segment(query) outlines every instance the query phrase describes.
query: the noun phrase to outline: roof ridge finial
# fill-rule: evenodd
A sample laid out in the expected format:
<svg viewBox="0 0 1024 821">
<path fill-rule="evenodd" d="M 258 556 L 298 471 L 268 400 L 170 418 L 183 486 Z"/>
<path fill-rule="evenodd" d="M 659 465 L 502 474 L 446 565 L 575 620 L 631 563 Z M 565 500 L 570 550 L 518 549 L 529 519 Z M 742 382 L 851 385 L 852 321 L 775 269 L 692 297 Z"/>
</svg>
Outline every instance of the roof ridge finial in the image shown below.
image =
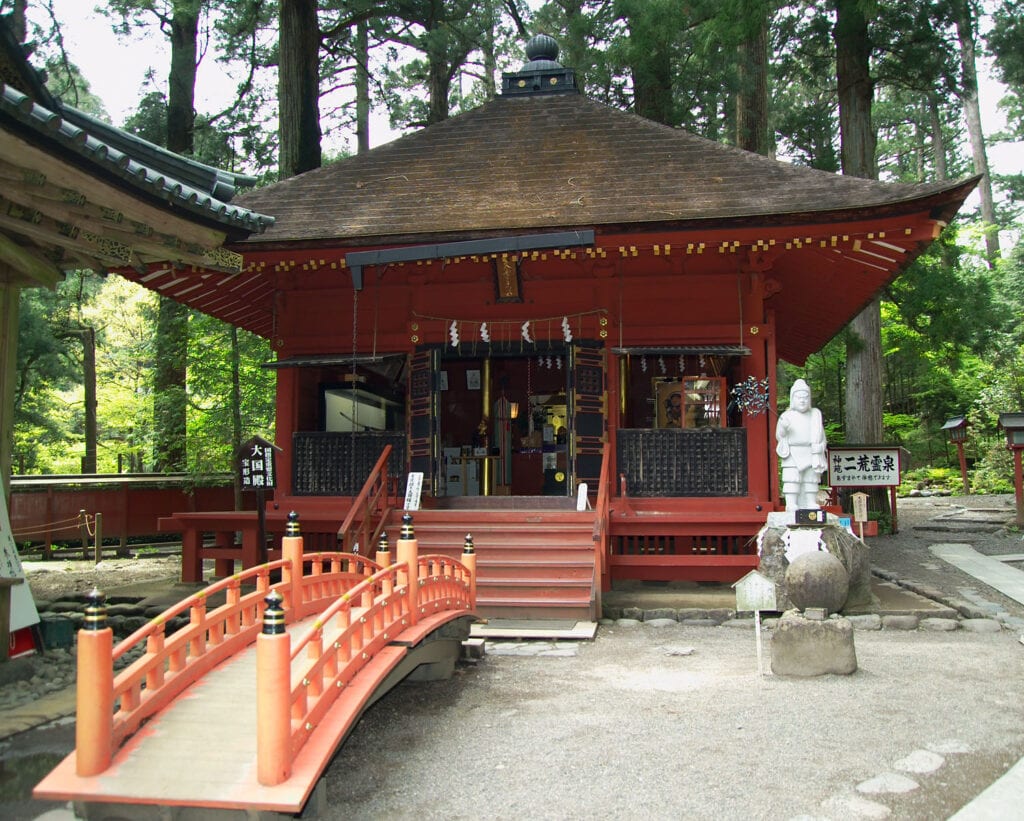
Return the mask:
<svg viewBox="0 0 1024 821">
<path fill-rule="evenodd" d="M 545 60 L 553 62 L 557 62 L 560 50 L 557 41 L 547 33 L 539 32 L 528 40 L 525 47 L 525 53 L 528 61 Z"/>
</svg>

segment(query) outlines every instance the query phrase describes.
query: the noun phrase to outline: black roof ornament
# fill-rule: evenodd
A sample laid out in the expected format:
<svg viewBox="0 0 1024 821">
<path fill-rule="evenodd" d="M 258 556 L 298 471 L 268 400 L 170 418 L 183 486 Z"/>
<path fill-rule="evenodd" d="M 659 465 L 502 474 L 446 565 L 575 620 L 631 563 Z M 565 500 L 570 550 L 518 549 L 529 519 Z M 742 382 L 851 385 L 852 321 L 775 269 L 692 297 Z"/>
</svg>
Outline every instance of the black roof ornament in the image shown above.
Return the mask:
<svg viewBox="0 0 1024 821">
<path fill-rule="evenodd" d="M 525 50 L 528 61 L 519 72 L 503 74 L 502 81 L 502 96 L 566 93 L 579 93 L 576 85 L 574 69 L 564 68 L 557 60 L 559 52 L 558 45 L 554 38 L 544 34 L 537 34 L 527 44 Z"/>
</svg>

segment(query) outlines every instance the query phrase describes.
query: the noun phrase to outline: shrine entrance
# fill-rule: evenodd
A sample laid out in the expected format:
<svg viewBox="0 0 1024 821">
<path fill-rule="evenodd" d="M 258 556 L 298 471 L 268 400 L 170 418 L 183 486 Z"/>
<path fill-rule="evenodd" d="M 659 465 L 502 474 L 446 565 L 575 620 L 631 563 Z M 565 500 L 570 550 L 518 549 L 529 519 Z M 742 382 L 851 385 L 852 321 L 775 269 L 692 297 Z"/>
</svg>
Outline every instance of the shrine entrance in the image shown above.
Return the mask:
<svg viewBox="0 0 1024 821">
<path fill-rule="evenodd" d="M 589 482 L 596 488 L 604 431 L 604 348 L 583 343 L 549 346 L 542 352 L 452 351 L 441 348 L 423 349 L 413 355 L 410 379 L 410 470 L 422 471 L 435 497 L 450 499 L 478 496 L 572 496 L 579 482 Z"/>
</svg>

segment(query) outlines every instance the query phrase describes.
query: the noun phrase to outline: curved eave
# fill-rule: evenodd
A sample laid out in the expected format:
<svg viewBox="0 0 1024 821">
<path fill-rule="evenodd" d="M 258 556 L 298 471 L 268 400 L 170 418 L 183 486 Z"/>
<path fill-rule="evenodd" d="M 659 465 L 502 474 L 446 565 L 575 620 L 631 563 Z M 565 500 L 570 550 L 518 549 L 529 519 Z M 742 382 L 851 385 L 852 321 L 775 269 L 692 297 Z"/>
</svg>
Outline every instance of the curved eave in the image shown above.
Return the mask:
<svg viewBox="0 0 1024 821">
<path fill-rule="evenodd" d="M 36 103 L 13 87 L 0 83 L 0 116 L 10 130 L 16 131 L 28 142 L 55 154 L 88 173 L 99 176 L 125 188 L 155 205 L 181 211 L 206 224 L 217 227 L 233 239 L 241 239 L 253 232 L 263 231 L 274 222 L 274 218 L 218 199 L 210 194 L 145 164 L 92 134 L 61 114 Z"/>
</svg>

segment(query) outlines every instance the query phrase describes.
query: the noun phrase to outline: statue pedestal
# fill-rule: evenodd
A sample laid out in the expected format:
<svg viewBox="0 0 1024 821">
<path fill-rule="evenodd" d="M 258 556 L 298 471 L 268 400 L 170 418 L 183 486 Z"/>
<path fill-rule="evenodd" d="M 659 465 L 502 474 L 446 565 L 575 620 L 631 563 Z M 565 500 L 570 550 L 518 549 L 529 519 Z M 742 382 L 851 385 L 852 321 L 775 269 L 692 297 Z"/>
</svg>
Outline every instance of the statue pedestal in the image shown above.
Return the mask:
<svg viewBox="0 0 1024 821">
<path fill-rule="evenodd" d="M 848 675 L 858 670 L 854 642 L 854 631 L 851 622 L 844 618 L 833 618 L 822 620 L 808 619 L 797 611 L 792 610 L 785 613 L 779 621 L 771 640 L 771 670 L 776 675 L 803 677 L 811 677 L 830 674 Z"/>
</svg>

